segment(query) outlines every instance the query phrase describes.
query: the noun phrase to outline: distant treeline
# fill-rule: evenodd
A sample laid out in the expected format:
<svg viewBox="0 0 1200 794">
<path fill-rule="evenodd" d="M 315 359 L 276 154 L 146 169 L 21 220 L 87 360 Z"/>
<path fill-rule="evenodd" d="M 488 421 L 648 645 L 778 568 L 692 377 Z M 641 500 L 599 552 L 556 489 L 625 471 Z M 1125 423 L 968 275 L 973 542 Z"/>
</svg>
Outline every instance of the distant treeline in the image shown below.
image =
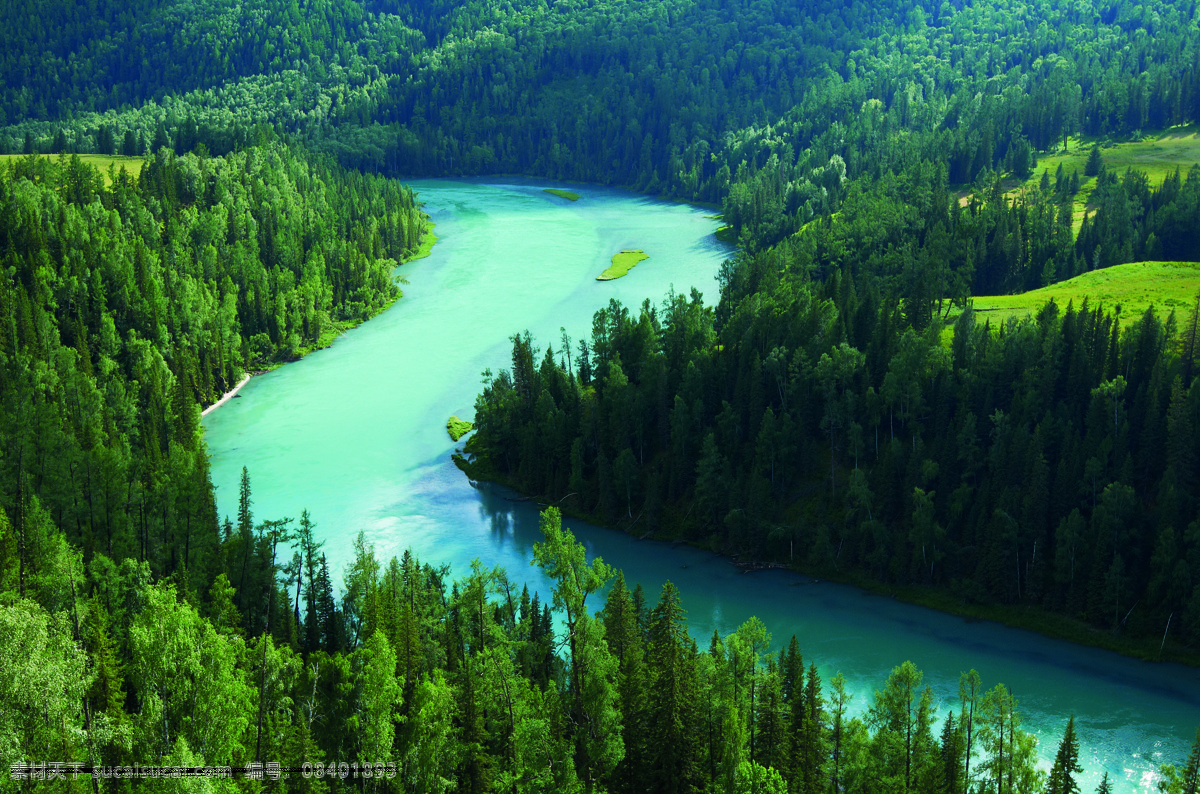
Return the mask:
<svg viewBox="0 0 1200 794">
<path fill-rule="evenodd" d="M 517 172 L 631 186 L 644 191 L 720 203 L 748 247 L 766 249 L 815 217 L 838 209 L 838 178 L 875 180 L 927 160 L 941 163 L 951 184 L 970 184 L 995 171 L 1028 176 L 1040 152 L 1058 148 L 1070 135 L 1126 135 L 1200 120 L 1200 78 L 1195 3 L 919 3 L 745 3 L 741 1 L 515 4 L 309 1 L 279 8 L 145 1 L 140 15 L 98 4 L 93 26 L 65 20 L 69 7 L 51 4 L 30 33 L 27 3 L 10 4 L 0 68 L 8 86 L 1 108 L 10 123 L 0 142 L 8 151 L 141 151 L 167 144 L 183 154 L 201 140 L 215 153 L 252 138 L 255 125 L 268 124 L 336 154 L 343 164 L 366 170 L 410 174 Z"/>
</svg>

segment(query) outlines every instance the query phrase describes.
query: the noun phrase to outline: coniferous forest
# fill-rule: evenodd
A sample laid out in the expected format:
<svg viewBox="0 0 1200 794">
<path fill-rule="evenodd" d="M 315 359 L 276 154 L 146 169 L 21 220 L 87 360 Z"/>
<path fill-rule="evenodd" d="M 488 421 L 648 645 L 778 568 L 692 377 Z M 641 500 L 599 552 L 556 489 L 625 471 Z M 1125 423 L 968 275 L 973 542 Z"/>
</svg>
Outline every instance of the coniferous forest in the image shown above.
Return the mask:
<svg viewBox="0 0 1200 794">
<path fill-rule="evenodd" d="M 1200 619 L 1200 294 L 1180 294 L 1137 314 L 1094 296 L 1044 305 L 1029 318 L 992 318 L 973 299 L 1035 290 L 1133 262 L 1200 262 L 1200 170 L 1183 154 L 1168 168 L 1108 165 L 1167 133 L 1187 138 L 1200 122 L 1200 6 L 1195 1 L 735 0 L 135 0 L 8 0 L 0 15 L 0 791 L 339 790 L 351 784 L 382 792 L 1068 793 L 1081 791 L 1079 736 L 1069 713 L 1051 740 L 1023 729 L 1019 700 L 1002 683 L 964 671 L 954 703 L 936 702 L 916 666 L 900 657 L 868 702 L 854 702 L 840 674 L 823 681 L 804 637 L 772 637 L 757 618 L 723 636 L 691 637 L 676 587 L 650 593 L 583 549 L 549 507 L 533 557 L 554 591 L 533 593 L 485 562 L 461 571 L 411 553 L 383 560 L 360 533 L 344 571 L 328 564 L 316 517 L 256 514 L 251 472 L 243 470 L 236 517 L 219 516 L 200 414 L 249 375 L 302 358 L 400 299 L 401 264 L 429 249 L 432 229 L 409 177 L 512 174 L 603 184 L 718 207 L 735 250 L 721 269 L 716 299 L 673 292 L 596 312 L 588 339 L 539 340 L 513 327 L 511 367 L 486 374 L 462 468 L 601 524 L 961 609 L 1016 616 L 1037 628 L 1155 658 L 1196 663 Z M 286 780 L 20 780 L 23 763 L 54 760 L 91 766 L 280 764 Z M 1200 731 L 1189 757 L 1166 758 L 1154 785 L 1167 794 L 1200 792 Z"/>
</svg>

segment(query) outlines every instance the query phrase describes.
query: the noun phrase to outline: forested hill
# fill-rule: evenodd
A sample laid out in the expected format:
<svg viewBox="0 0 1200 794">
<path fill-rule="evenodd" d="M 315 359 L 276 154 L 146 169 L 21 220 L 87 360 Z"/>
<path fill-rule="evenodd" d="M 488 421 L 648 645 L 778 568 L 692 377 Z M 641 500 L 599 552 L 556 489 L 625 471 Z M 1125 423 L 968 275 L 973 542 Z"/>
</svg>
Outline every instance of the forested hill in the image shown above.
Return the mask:
<svg viewBox="0 0 1200 794">
<path fill-rule="evenodd" d="M 1014 201 L 996 184 L 962 202 L 945 190 L 943 161 L 848 188 L 837 212 L 812 222 L 773 248 L 740 254 L 723 269 L 719 304 L 676 293 L 633 310 L 615 303 L 595 314 L 591 335 L 574 350 L 541 348 L 527 335 L 513 337 L 512 367 L 488 379 L 476 403 L 473 476 L 497 479 L 604 523 L 697 543 L 721 552 L 889 588 L 921 588 L 921 597 L 952 608 L 1003 607 L 986 612 L 1091 642 L 1147 653 L 1192 655 L 1200 632 L 1200 504 L 1196 502 L 1200 412 L 1200 295 L 1160 292 L 1137 318 L 1087 296 L 993 325 L 971 308 L 970 295 L 1024 289 L 1155 253 L 1198 258 L 1200 170 L 1171 175 L 1155 188 L 1137 171 L 1118 176 L 1098 166 L 1091 212 L 1074 235 L 1068 179 L 1049 177 Z"/>
<path fill-rule="evenodd" d="M 0 483 L 22 590 L 56 559 L 45 546 L 60 530 L 91 559 L 95 552 L 147 561 L 156 575 L 193 574 L 210 581 L 218 529 L 198 411 L 237 383 L 247 370 L 294 358 L 389 305 L 400 294 L 391 271 L 417 247 L 426 222 L 410 191 L 394 181 L 347 172 L 322 157 L 267 142 L 226 157 L 159 152 L 136 174 L 110 171 L 111 184 L 75 156 L 18 158 L 0 169 L 0 305 L 5 322 L 0 337 Z"/>
<path fill-rule="evenodd" d="M 1197 120 L 1200 100 L 1194 3 L 928 3 L 657 2 L 539 3 L 311 3 L 264 11 L 252 5 L 149 3 L 142 16 L 121 16 L 75 37 L 72 26 L 47 26 L 43 47 L 72 68 L 45 69 L 21 31 L 19 2 L 8 26 L 13 43 L 0 58 L 9 93 L 2 109 L 11 124 L 0 137 L 8 151 L 122 148 L 171 146 L 184 153 L 202 139 L 213 153 L 233 148 L 257 122 L 272 124 L 333 152 L 347 165 L 403 173 L 517 172 L 625 185 L 686 198 L 726 203 L 729 220 L 751 247 L 764 248 L 839 205 L 843 182 L 906 172 L 923 160 L 940 161 L 949 184 L 970 183 L 992 172 L 1029 173 L 1038 154 L 1074 135 L 1126 135 Z M 144 38 L 146 53 L 133 67 L 91 65 L 98 58 L 131 59 Z M 171 35 L 172 63 L 150 69 L 166 44 L 162 29 Z M 181 9 L 192 9 L 194 23 L 176 24 Z M 246 23 L 236 32 L 225 30 L 232 18 Z M 78 100 L 55 108 L 54 101 L 69 96 Z"/>
</svg>

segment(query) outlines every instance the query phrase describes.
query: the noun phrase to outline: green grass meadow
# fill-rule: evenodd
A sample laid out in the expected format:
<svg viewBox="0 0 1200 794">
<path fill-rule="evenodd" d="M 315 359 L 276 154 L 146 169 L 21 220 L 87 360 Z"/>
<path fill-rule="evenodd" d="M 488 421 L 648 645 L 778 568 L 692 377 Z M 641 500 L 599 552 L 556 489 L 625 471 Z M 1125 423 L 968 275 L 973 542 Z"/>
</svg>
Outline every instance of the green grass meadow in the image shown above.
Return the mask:
<svg viewBox="0 0 1200 794">
<path fill-rule="evenodd" d="M 113 167 L 115 171 L 119 171 L 122 167 L 132 176 L 138 176 L 146 159 L 142 157 L 114 156 L 91 154 L 79 154 L 78 156 L 83 163 L 97 168 L 104 177 L 106 186 L 111 184 L 108 174 L 109 166 Z M 29 156 L 20 154 L 0 155 L 0 164 L 7 165 L 9 162 Z M 42 154 L 38 156 L 57 160 L 61 155 Z M 69 159 L 71 155 L 62 155 Z"/>
<path fill-rule="evenodd" d="M 975 297 L 973 301 L 977 322 L 989 321 L 995 328 L 1009 317 L 1033 316 L 1052 299 L 1062 311 L 1072 301 L 1077 310 L 1086 297 L 1091 309 L 1102 304 L 1107 311 L 1120 307 L 1120 325 L 1127 326 L 1137 321 L 1151 305 L 1159 317 L 1165 320 L 1172 310 L 1176 310 L 1177 317 L 1181 322 L 1194 304 L 1200 289 L 1200 263 L 1168 262 L 1140 262 L 1125 264 L 1087 273 L 1041 289 L 1017 295 Z"/>
<path fill-rule="evenodd" d="M 1102 159 L 1106 168 L 1120 174 L 1129 169 L 1146 173 L 1151 185 L 1158 185 L 1178 168 L 1185 175 L 1193 165 L 1200 164 L 1200 127 L 1186 126 L 1145 135 L 1140 141 L 1100 142 Z M 1066 149 L 1053 154 L 1041 156 L 1033 173 L 1018 189 L 1036 188 L 1044 171 L 1048 171 L 1052 180 L 1060 164 L 1068 178 L 1073 171 L 1079 172 L 1080 189 L 1074 200 L 1073 227 L 1077 233 L 1082 224 L 1084 214 L 1095 209 L 1089 202 L 1096 183 L 1095 177 L 1084 177 L 1084 171 L 1087 158 L 1096 141 L 1091 139 L 1070 138 Z"/>
</svg>

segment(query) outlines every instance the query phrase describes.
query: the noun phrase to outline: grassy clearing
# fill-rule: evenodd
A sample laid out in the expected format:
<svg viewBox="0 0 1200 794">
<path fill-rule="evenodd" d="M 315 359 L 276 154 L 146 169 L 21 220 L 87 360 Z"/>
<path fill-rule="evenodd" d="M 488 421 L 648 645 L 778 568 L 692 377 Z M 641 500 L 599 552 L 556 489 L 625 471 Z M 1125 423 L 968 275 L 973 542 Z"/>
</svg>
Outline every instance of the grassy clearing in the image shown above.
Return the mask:
<svg viewBox="0 0 1200 794">
<path fill-rule="evenodd" d="M 1053 298 L 1062 311 L 1072 300 L 1077 310 L 1086 297 L 1092 309 L 1101 303 L 1107 309 L 1121 308 L 1120 320 L 1123 327 L 1137 321 L 1148 308 L 1153 306 L 1157 315 L 1164 320 L 1174 309 L 1180 322 L 1193 305 L 1200 290 L 1200 263 L 1162 262 L 1141 262 L 1126 264 L 1088 273 L 1041 289 L 1018 295 L 977 297 L 972 300 L 978 321 L 988 320 L 995 327 L 1009 317 L 1033 316 Z"/>
<path fill-rule="evenodd" d="M 79 158 L 83 163 L 97 168 L 104 178 L 106 187 L 112 184 L 108 174 L 108 170 L 111 165 L 115 171 L 119 171 L 123 167 L 132 176 L 137 176 L 140 172 L 145 158 L 139 157 L 113 156 L 90 154 L 79 154 Z M 20 159 L 29 155 L 10 154 L 8 155 L 0 155 L 0 164 L 6 164 L 14 160 Z M 61 156 L 59 155 L 44 154 L 39 156 L 56 160 Z M 71 155 L 65 155 L 69 159 Z"/>
<path fill-rule="evenodd" d="M 447 431 L 453 442 L 458 442 L 460 438 L 473 430 L 473 423 L 463 420 L 456 416 L 452 416 L 447 420 L 446 427 Z"/>
<path fill-rule="evenodd" d="M 624 250 L 613 256 L 611 266 L 604 271 L 601 275 L 597 276 L 597 280 L 602 281 L 612 280 L 624 276 L 639 262 L 649 258 L 640 248 L 631 250 Z"/>
<path fill-rule="evenodd" d="M 575 192 L 554 188 L 545 188 L 543 192 L 574 202 L 581 198 L 580 194 L 574 193 Z"/>
<path fill-rule="evenodd" d="M 1122 175 L 1128 168 L 1146 173 L 1152 185 L 1157 185 L 1179 168 L 1184 175 L 1192 165 L 1200 164 L 1200 129 L 1195 126 L 1182 126 L 1146 135 L 1137 141 L 1101 142 L 1101 154 L 1106 168 Z M 1052 181 L 1059 165 L 1063 167 L 1064 175 L 1069 177 L 1073 171 L 1078 171 L 1081 188 L 1074 198 L 1073 227 L 1077 234 L 1085 213 L 1096 209 L 1089 202 L 1095 186 L 1096 177 L 1084 177 L 1084 169 L 1089 153 L 1097 141 L 1093 139 L 1069 138 L 1067 149 L 1040 157 L 1033 174 L 1022 184 L 1014 182 L 1005 185 L 1012 195 L 1021 190 L 1035 188 L 1039 184 L 1043 171 L 1048 171 Z"/>
</svg>

